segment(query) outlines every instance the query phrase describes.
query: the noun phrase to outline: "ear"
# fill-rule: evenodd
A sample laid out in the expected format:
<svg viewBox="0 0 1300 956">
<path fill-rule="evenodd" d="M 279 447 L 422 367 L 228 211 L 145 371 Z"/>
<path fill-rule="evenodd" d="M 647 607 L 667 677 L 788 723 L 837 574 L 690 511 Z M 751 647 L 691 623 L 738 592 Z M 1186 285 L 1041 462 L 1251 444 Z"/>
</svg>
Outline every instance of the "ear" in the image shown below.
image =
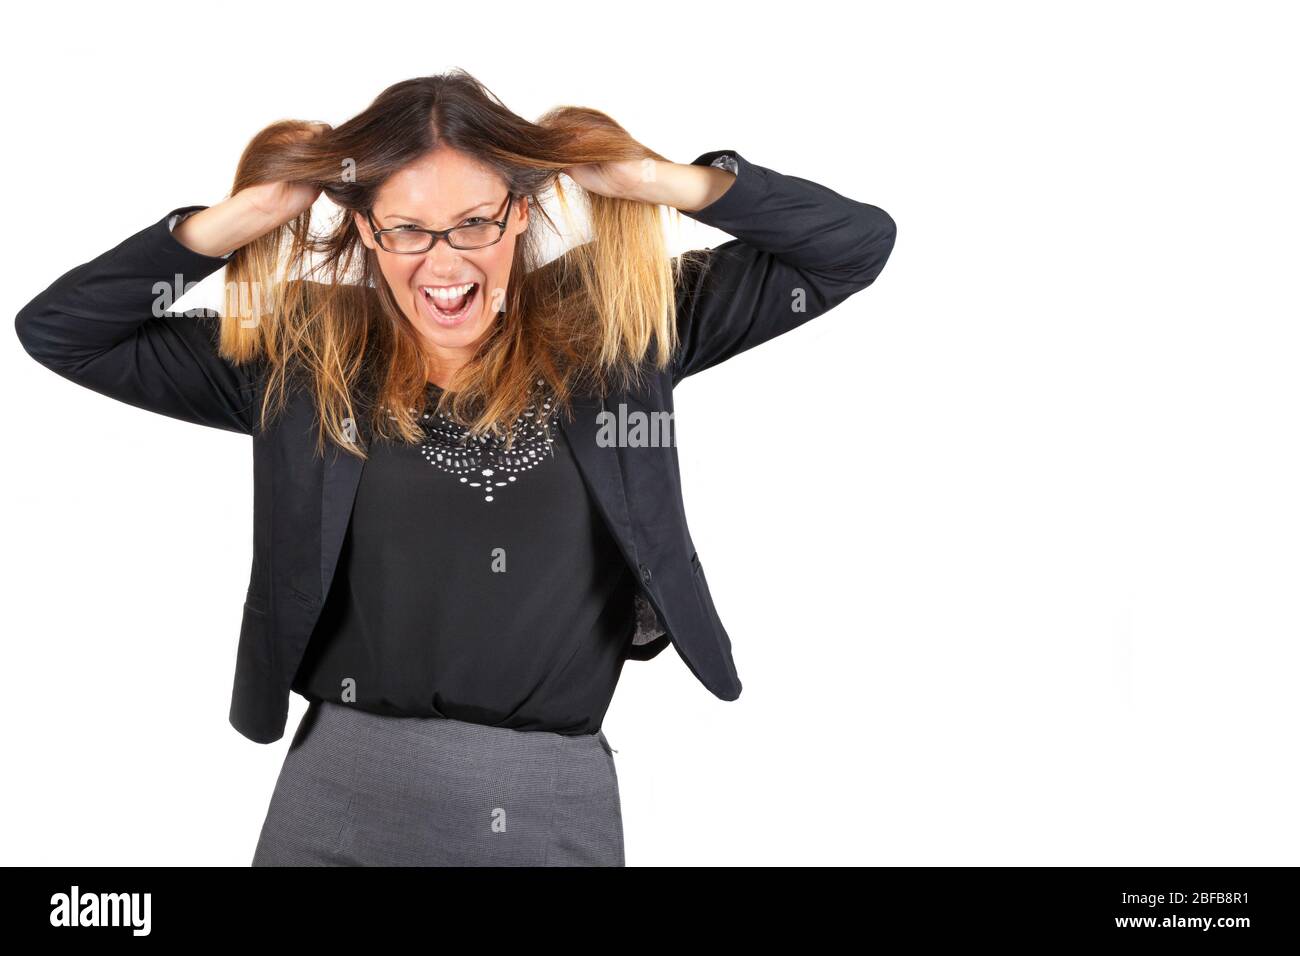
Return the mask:
<svg viewBox="0 0 1300 956">
<path fill-rule="evenodd" d="M 354 212 L 354 222 L 363 243 L 369 250 L 374 251 L 376 248 L 376 244 L 370 224 L 366 216 L 359 212 Z"/>
<path fill-rule="evenodd" d="M 529 217 L 530 205 L 528 197 L 519 197 L 514 204 L 511 217 L 511 233 L 516 236 L 523 233 L 527 228 Z"/>
</svg>

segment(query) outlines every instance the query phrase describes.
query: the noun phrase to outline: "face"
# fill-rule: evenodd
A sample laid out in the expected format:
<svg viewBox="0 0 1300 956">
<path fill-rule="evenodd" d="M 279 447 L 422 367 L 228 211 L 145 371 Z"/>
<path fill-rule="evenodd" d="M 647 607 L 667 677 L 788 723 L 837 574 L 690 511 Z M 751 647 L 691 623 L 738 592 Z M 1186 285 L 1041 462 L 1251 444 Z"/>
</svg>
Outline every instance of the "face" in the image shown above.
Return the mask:
<svg viewBox="0 0 1300 956">
<path fill-rule="evenodd" d="M 526 198 L 517 198 L 511 206 L 507 227 L 499 243 L 475 250 L 456 250 L 441 237 L 434 248 L 422 254 L 393 253 L 378 246 L 364 212 L 353 215 L 364 244 L 374 251 L 384 277 L 407 318 L 421 338 L 430 360 L 430 380 L 444 385 L 456 369 L 468 361 L 497 318 L 505 298 L 517 237 L 527 226 L 529 209 Z M 463 152 L 442 146 L 393 175 L 378 189 L 372 214 L 377 229 L 410 225 L 441 230 L 464 224 L 505 218 L 508 186 L 499 174 Z M 467 305 L 456 308 L 461 300 L 443 297 L 473 285 Z"/>
</svg>

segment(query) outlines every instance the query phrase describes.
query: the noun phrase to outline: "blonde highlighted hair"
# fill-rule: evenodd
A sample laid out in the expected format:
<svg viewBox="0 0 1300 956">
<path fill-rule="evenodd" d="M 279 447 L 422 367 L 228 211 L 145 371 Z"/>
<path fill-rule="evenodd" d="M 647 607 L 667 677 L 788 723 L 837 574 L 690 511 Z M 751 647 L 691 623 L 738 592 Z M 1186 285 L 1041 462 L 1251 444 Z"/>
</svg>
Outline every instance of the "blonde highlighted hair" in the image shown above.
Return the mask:
<svg viewBox="0 0 1300 956">
<path fill-rule="evenodd" d="M 536 401 L 535 385 L 542 380 L 562 409 L 574 393 L 629 388 L 640 380 L 646 361 L 664 369 L 677 346 L 674 289 L 680 262 L 668 256 L 659 206 L 576 190 L 588 223 L 589 238 L 547 263 L 541 230 L 561 231 L 542 208 L 542 196 L 552 188 L 567 217 L 571 203 L 558 178 L 562 169 L 579 164 L 663 158 L 636 141 L 610 117 L 596 110 L 566 105 L 549 111 L 534 124 L 514 114 L 468 73 L 457 70 L 399 82 L 382 92 L 367 109 L 335 128 L 301 121 L 280 121 L 257 133 L 240 158 L 231 194 L 260 183 L 291 182 L 318 186 L 343 212 L 325 234 L 312 233 L 310 211 L 234 252 L 227 267 L 227 292 L 219 348 L 230 361 L 265 364 L 264 427 L 283 406 L 292 387 L 308 388 L 319 412 L 318 453 L 331 440 L 349 452 L 366 458 L 358 424 L 375 436 L 414 442 L 421 437 L 416 410 L 425 407 L 428 366 L 419 338 L 387 286 L 374 252 L 363 245 L 352 214 L 369 210 L 381 185 L 394 173 L 441 145 L 461 150 L 499 172 L 513 194 L 531 200 L 529 224 L 517 239 L 504 311 L 497 315 L 481 347 L 441 394 L 438 407 L 469 427 L 471 434 L 508 434 L 508 426 Z"/>
</svg>

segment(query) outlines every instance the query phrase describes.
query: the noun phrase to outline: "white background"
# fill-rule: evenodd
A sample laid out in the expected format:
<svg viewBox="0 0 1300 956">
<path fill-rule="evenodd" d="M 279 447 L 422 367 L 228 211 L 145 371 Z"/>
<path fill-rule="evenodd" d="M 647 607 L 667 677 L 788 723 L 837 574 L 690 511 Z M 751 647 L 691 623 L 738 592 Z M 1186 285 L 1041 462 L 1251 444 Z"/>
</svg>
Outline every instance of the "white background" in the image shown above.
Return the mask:
<svg viewBox="0 0 1300 956">
<path fill-rule="evenodd" d="M 394 81 L 463 65 L 525 118 L 565 103 L 605 110 L 648 146 L 680 163 L 717 148 L 887 209 L 900 227 L 894 255 L 876 284 L 807 326 L 682 383 L 676 422 L 690 524 L 745 687 L 737 702 L 713 699 L 670 648 L 650 664 L 629 662 L 604 728 L 617 753 L 629 866 L 676 864 L 1295 864 L 1300 460 L 1296 28 L 1285 5 L 1238 3 L 566 4 L 181 5 L 28 8 L 4 33 L 6 207 L 2 301 L 11 316 L 56 278 L 181 205 L 219 202 L 250 137 L 282 117 L 342 123 Z M 294 695 L 287 736 L 269 747 L 247 741 L 226 722 L 241 609 L 252 554 L 250 440 L 152 415 L 76 387 L 31 361 L 12 336 L 0 353 L 6 420 L 1 843 L 8 864 L 248 864 L 303 699 Z M 680 247 L 714 245 L 728 237 L 683 219 Z"/>
</svg>

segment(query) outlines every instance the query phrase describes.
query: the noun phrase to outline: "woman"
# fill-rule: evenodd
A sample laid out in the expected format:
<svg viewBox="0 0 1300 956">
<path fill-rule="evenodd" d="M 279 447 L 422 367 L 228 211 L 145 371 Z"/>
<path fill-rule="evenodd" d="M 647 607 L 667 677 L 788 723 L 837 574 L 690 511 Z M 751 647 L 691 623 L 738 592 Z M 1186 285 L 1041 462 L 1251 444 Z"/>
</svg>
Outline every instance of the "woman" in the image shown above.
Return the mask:
<svg viewBox="0 0 1300 956">
<path fill-rule="evenodd" d="M 894 222 L 883 210 L 717 150 L 684 165 L 663 160 L 598 111 L 564 106 L 531 123 L 513 114 L 463 70 L 397 83 L 342 127 L 283 121 L 258 134 L 242 156 L 230 197 L 214 206 L 183 206 L 58 280 L 18 314 L 17 335 L 35 360 L 83 386 L 161 414 L 254 436 L 254 557 L 239 644 L 230 721 L 246 737 L 266 744 L 283 736 L 291 690 L 311 701 L 287 753 L 255 852 L 254 865 L 624 865 L 622 826 L 612 749 L 600 727 L 625 660 L 649 660 L 669 644 L 716 697 L 735 700 L 742 686 L 685 519 L 671 425 L 673 387 L 682 379 L 800 325 L 874 282 L 894 246 Z M 550 189 L 568 210 L 560 172 L 579 185 L 589 239 L 548 260 L 542 227 L 561 234 L 539 202 Z M 668 257 L 658 207 L 672 208 L 737 237 L 716 248 Z M 197 281 L 227 266 L 224 314 L 166 312 L 174 285 Z M 310 208 L 322 191 L 343 213 L 323 236 L 310 231 Z"/>
</svg>

